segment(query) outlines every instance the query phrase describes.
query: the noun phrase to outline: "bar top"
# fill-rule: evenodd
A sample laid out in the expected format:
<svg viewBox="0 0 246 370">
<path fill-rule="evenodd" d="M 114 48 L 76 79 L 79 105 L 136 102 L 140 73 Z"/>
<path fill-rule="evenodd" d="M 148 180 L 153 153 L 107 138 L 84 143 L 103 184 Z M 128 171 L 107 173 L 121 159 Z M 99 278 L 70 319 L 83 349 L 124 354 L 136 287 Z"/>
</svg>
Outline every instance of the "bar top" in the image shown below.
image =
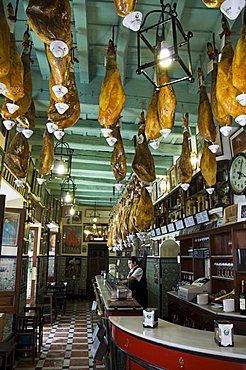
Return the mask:
<svg viewBox="0 0 246 370">
<path fill-rule="evenodd" d="M 106 285 L 106 281 L 101 275 L 97 275 L 95 278 L 99 289 L 100 294 L 106 309 L 109 310 L 124 310 L 141 310 L 142 308 L 134 298 L 128 299 L 112 299 L 111 296 L 110 292 Z"/>
<path fill-rule="evenodd" d="M 214 333 L 180 326 L 160 319 L 158 319 L 158 327 L 154 328 L 143 328 L 143 318 L 140 316 L 135 317 L 127 316 L 111 316 L 110 320 L 112 324 L 126 332 L 140 338 L 140 339 L 170 347 L 181 351 L 183 350 L 211 356 L 212 355 L 220 357 L 226 357 L 241 360 L 243 359 L 246 364 L 246 336 L 234 335 L 234 347 L 219 347 L 214 341 Z"/>
</svg>

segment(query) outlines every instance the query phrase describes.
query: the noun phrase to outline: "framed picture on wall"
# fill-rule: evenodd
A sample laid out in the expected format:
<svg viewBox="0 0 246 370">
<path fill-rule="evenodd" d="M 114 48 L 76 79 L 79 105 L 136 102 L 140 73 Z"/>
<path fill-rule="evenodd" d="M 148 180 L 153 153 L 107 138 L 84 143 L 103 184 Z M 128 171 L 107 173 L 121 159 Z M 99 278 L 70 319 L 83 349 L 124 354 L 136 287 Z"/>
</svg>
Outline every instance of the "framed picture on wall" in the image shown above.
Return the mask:
<svg viewBox="0 0 246 370">
<path fill-rule="evenodd" d="M 65 225 L 63 226 L 62 235 L 62 254 L 71 254 L 69 255 L 77 254 L 81 254 L 81 243 L 82 227 L 80 226 L 75 226 Z"/>
<path fill-rule="evenodd" d="M 6 246 L 15 247 L 17 246 L 18 234 L 19 230 L 20 214 L 16 212 L 6 212 L 4 213 L 3 222 L 3 229 L 2 242 L 2 246 Z"/>
<path fill-rule="evenodd" d="M 65 277 L 68 278 L 74 279 L 76 278 L 80 278 L 81 272 L 81 258 L 77 257 L 66 257 L 65 268 Z"/>
<path fill-rule="evenodd" d="M 243 128 L 239 128 L 235 133 L 230 136 L 230 144 L 232 156 L 233 156 L 245 150 L 246 150 L 246 129 L 242 127 Z"/>
</svg>

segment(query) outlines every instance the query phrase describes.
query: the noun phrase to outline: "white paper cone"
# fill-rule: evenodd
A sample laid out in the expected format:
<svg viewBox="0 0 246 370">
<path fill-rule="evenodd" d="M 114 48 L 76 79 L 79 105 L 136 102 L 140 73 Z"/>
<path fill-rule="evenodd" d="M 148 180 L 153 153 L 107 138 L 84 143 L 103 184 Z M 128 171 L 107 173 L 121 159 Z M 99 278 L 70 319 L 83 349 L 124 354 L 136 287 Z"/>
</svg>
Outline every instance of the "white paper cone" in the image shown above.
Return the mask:
<svg viewBox="0 0 246 370">
<path fill-rule="evenodd" d="M 154 142 L 150 142 L 149 145 L 155 150 L 157 150 L 159 148 L 160 142 L 158 141 L 152 141 Z"/>
<path fill-rule="evenodd" d="M 112 129 L 104 128 L 102 128 L 101 131 L 103 135 L 105 138 L 109 137 L 109 135 L 112 131 Z"/>
<path fill-rule="evenodd" d="M 25 129 L 25 127 L 20 124 L 17 124 L 16 129 L 17 132 L 21 132 L 22 133 Z"/>
<path fill-rule="evenodd" d="M 246 93 L 243 93 L 239 95 L 236 97 L 236 99 L 242 106 L 246 106 Z"/>
<path fill-rule="evenodd" d="M 220 132 L 226 137 L 229 136 L 230 133 L 232 129 L 230 126 L 224 126 L 220 128 Z"/>
<path fill-rule="evenodd" d="M 217 144 L 213 144 L 209 146 L 210 151 L 214 154 L 217 153 L 218 149 L 219 149 L 219 145 Z"/>
<path fill-rule="evenodd" d="M 28 139 L 32 136 L 33 132 L 33 130 L 29 129 L 24 129 L 22 132 L 23 135 Z"/>
<path fill-rule="evenodd" d="M 68 92 L 68 90 L 65 86 L 61 85 L 55 85 L 51 87 L 53 88 L 52 89 L 57 98 L 60 99 Z"/>
<path fill-rule="evenodd" d="M 23 181 L 21 179 L 17 179 L 14 181 L 17 187 L 20 187 L 22 185 Z"/>
<path fill-rule="evenodd" d="M 60 140 L 64 135 L 65 134 L 64 131 L 60 130 L 55 130 L 57 131 L 53 131 L 55 132 L 53 133 L 57 140 Z"/>
<path fill-rule="evenodd" d="M 65 103 L 56 103 L 55 106 L 59 114 L 61 114 L 61 115 L 66 112 L 69 107 L 69 105 Z"/>
<path fill-rule="evenodd" d="M 221 12 L 227 16 L 230 20 L 235 20 L 239 15 L 241 11 L 245 6 L 245 0 L 226 0 L 221 4 L 220 8 Z"/>
<path fill-rule="evenodd" d="M 206 190 L 210 196 L 214 191 L 216 189 L 213 188 L 207 188 Z"/>
<path fill-rule="evenodd" d="M 246 124 L 246 115 L 241 115 L 235 118 L 235 122 L 242 126 L 245 126 Z"/>
<path fill-rule="evenodd" d="M 46 125 L 47 129 L 49 133 L 52 133 L 58 129 L 58 127 L 54 122 L 48 121 Z"/>
<path fill-rule="evenodd" d="M 171 132 L 171 129 L 163 129 L 161 130 L 160 131 L 161 135 L 165 138 L 168 137 Z"/>
<path fill-rule="evenodd" d="M 4 93 L 6 90 L 6 85 L 0 82 L 0 94 L 4 94 Z"/>
<path fill-rule="evenodd" d="M 136 11 L 129 14 L 125 17 L 124 18 L 122 23 L 125 27 L 130 29 L 131 30 L 136 32 L 137 31 L 140 29 L 142 20 L 142 14 L 140 11 Z"/>
<path fill-rule="evenodd" d="M 11 130 L 12 128 L 15 124 L 15 122 L 11 120 L 5 120 L 4 119 L 3 124 L 7 130 Z"/>
<path fill-rule="evenodd" d="M 117 139 L 113 137 L 110 137 L 106 138 L 106 140 L 109 146 L 114 146 L 117 141 Z"/>
<path fill-rule="evenodd" d="M 45 179 L 41 177 L 42 178 L 38 178 L 36 179 L 39 185 L 41 186 L 45 181 Z"/>
<path fill-rule="evenodd" d="M 190 185 L 191 184 L 185 183 L 183 184 L 181 184 L 181 188 L 185 191 L 187 191 Z"/>
<path fill-rule="evenodd" d="M 65 57 L 68 53 L 69 50 L 67 44 L 60 40 L 54 40 L 50 45 L 50 50 L 55 57 L 57 58 L 61 58 Z"/>
<path fill-rule="evenodd" d="M 124 185 L 125 184 L 117 183 L 115 184 L 115 188 L 117 191 L 121 191 L 123 189 Z"/>
<path fill-rule="evenodd" d="M 16 104 L 12 103 L 6 103 L 7 108 L 10 114 L 14 114 L 19 108 L 20 107 Z"/>
</svg>

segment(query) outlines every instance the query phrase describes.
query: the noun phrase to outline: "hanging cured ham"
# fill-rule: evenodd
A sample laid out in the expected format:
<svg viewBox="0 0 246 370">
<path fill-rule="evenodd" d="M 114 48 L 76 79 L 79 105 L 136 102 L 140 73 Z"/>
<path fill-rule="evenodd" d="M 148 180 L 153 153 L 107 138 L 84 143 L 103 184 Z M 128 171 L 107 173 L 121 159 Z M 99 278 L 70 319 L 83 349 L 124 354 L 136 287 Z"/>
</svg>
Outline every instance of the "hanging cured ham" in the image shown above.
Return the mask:
<svg viewBox="0 0 246 370">
<path fill-rule="evenodd" d="M 147 139 L 152 140 L 159 138 L 161 135 L 160 131 L 161 129 L 158 113 L 158 101 L 159 93 L 154 90 L 153 92 L 151 101 L 148 110 L 146 118 L 145 130 L 145 134 L 147 138 Z"/>
<path fill-rule="evenodd" d="M 32 100 L 30 106 L 28 110 L 24 115 L 17 117 L 17 119 L 16 119 L 22 126 L 26 128 L 33 129 L 35 126 L 35 107 L 33 99 Z"/>
<path fill-rule="evenodd" d="M 111 165 L 116 181 L 119 182 L 123 180 L 125 178 L 126 174 L 126 167 L 127 169 L 126 162 L 126 157 L 125 153 L 122 139 L 120 131 L 119 122 L 118 122 L 112 127 L 112 131 L 111 135 L 118 140 L 117 141 L 116 143 L 115 143 L 111 159 Z"/>
<path fill-rule="evenodd" d="M 190 137 L 189 128 L 188 113 L 186 113 L 184 118 L 184 122 L 183 139 L 182 150 L 180 158 L 178 170 L 179 172 L 179 176 L 182 184 L 188 184 L 191 182 L 192 178 L 192 167 L 190 158 L 189 137 Z"/>
<path fill-rule="evenodd" d="M 71 43 L 71 10 L 69 0 L 29 0 L 28 6 L 26 12 L 27 17 L 29 25 L 35 33 L 45 44 L 50 45 L 51 41 L 60 40 L 64 42 L 69 46 Z"/>
<path fill-rule="evenodd" d="M 161 88 L 160 89 L 158 99 L 158 115 L 161 128 L 162 129 L 168 129 L 172 130 L 174 124 L 176 105 L 176 98 L 174 90 L 172 85 L 168 85 Z M 159 84 L 162 85 L 169 82 L 168 74 L 166 70 L 165 69 L 161 70 L 160 68 L 159 75 Z"/>
<path fill-rule="evenodd" d="M 144 183 L 150 183 L 154 181 L 156 177 L 155 172 L 155 168 L 154 161 L 147 142 L 145 134 L 145 125 L 144 114 L 145 113 L 141 112 L 140 124 L 137 137 L 136 149 L 135 154 L 132 165 L 132 168 L 137 177 Z"/>
<path fill-rule="evenodd" d="M 246 9 L 244 12 L 244 22 L 242 32 L 237 44 L 234 55 L 232 65 L 232 80 L 233 86 L 241 92 L 246 92 Z"/>
<path fill-rule="evenodd" d="M 232 124 L 232 117 L 226 113 L 223 107 L 217 99 L 216 93 L 217 77 L 218 69 L 217 56 L 214 51 L 211 43 L 208 43 L 208 56 L 212 55 L 211 59 L 215 59 L 213 63 L 213 69 L 211 73 L 211 86 L 210 93 L 211 107 L 213 115 L 213 116 L 219 124 L 223 126 Z"/>
<path fill-rule="evenodd" d="M 69 79 L 67 86 L 68 91 L 63 100 L 68 105 L 68 109 L 62 114 L 59 114 L 55 106 L 55 102 L 52 98 L 50 104 L 48 113 L 49 119 L 57 124 L 59 129 L 64 129 L 73 126 L 78 120 L 80 116 L 80 105 L 77 88 L 76 88 L 73 65 L 71 63 L 71 69 Z"/>
<path fill-rule="evenodd" d="M 58 100 L 52 89 L 52 86 L 56 85 L 60 85 L 67 86 L 69 80 L 70 72 L 70 65 L 71 57 L 69 52 L 64 58 L 56 58 L 51 52 L 49 48 L 50 47 L 46 47 L 47 58 L 51 69 L 50 82 L 50 93 L 52 98 L 56 101 L 58 101 Z"/>
<path fill-rule="evenodd" d="M 39 171 L 39 175 L 42 176 L 49 175 L 51 172 L 53 166 L 54 158 L 54 144 L 53 135 L 49 133 L 47 129 L 44 132 L 43 140 L 43 144 L 40 158 Z"/>
<path fill-rule="evenodd" d="M 9 99 L 5 99 L 5 101 L 2 107 L 1 113 L 3 118 L 8 120 L 14 119 L 26 113 L 30 106 L 32 99 L 32 82 L 30 66 L 30 62 L 29 41 L 29 34 L 25 31 L 24 39 L 23 43 L 24 47 L 21 59 L 23 64 L 24 70 L 24 96 L 20 99 L 16 101 L 16 103 L 19 107 L 19 109 L 13 113 L 9 113 L 8 109 L 6 104 L 13 102 Z"/>
<path fill-rule="evenodd" d="M 0 0 L 0 79 L 5 76 L 9 73 L 10 63 L 10 32 L 8 24 L 6 19 L 4 9 L 3 2 L 4 1 Z"/>
<path fill-rule="evenodd" d="M 137 231 L 135 223 L 135 218 L 136 210 L 139 200 L 139 196 L 135 194 L 131 204 L 131 207 L 129 215 L 129 235 L 135 234 Z"/>
<path fill-rule="evenodd" d="M 234 55 L 230 39 L 230 30 L 227 21 L 223 16 L 222 21 L 223 32 L 225 35 L 225 45 L 222 50 L 220 63 L 218 65 L 218 69 L 216 89 L 216 95 L 217 99 L 222 106 L 225 112 L 233 117 L 236 117 L 246 113 L 246 107 L 244 107 L 236 100 L 236 96 L 241 93 L 233 86 L 232 81 L 232 67 L 233 55 Z"/>
<path fill-rule="evenodd" d="M 18 178 L 24 178 L 27 174 L 29 159 L 30 155 L 29 150 L 29 146 L 28 141 L 24 136 L 22 133 L 17 133 L 12 140 L 8 149 L 5 155 L 5 162 L 13 174 Z"/>
<path fill-rule="evenodd" d="M 200 135 L 202 136 L 204 140 L 211 142 L 215 142 L 216 136 L 216 129 L 215 125 L 213 121 L 213 116 L 211 106 L 208 98 L 204 81 L 204 77 L 201 68 L 198 68 L 199 84 L 200 95 L 198 113 L 198 127 Z"/>
<path fill-rule="evenodd" d="M 209 143 L 205 141 L 202 155 L 200 163 L 200 167 L 202 175 L 206 182 L 209 187 L 213 187 L 216 183 L 216 176 L 217 168 L 216 159 L 216 155 L 212 153 L 210 149 L 209 148 Z"/>
<path fill-rule="evenodd" d="M 124 105 L 125 101 L 125 93 L 121 82 L 119 70 L 116 61 L 116 56 L 114 44 L 110 39 L 108 47 L 106 61 L 106 74 L 103 81 L 100 94 L 99 103 L 99 111 L 98 120 L 100 124 L 106 127 L 109 127 L 117 121 L 120 115 Z"/>
<path fill-rule="evenodd" d="M 119 16 L 124 17 L 130 13 L 134 11 L 135 7 L 136 0 L 114 0 L 115 5 L 117 13 Z"/>
<path fill-rule="evenodd" d="M 0 76 L 0 82 L 6 86 L 6 90 L 3 93 L 3 95 L 13 101 L 17 101 L 24 96 L 24 86 L 23 84 L 24 70 L 22 61 L 17 49 L 14 32 L 14 21 L 10 20 L 12 23 L 10 37 L 10 48 L 8 64 L 9 66 L 9 70 L 8 74 L 1 78 Z M 9 2 L 8 7 L 8 14 L 10 19 L 14 16 L 14 12 L 11 4 Z"/>
<path fill-rule="evenodd" d="M 205 5 L 209 8 L 219 8 L 220 6 L 224 1 L 225 0 L 202 0 Z"/>
<path fill-rule="evenodd" d="M 135 217 L 135 226 L 138 232 L 146 231 L 149 229 L 154 218 L 154 209 L 152 201 L 148 191 L 143 187 L 140 194 L 139 200 L 136 206 Z"/>
</svg>

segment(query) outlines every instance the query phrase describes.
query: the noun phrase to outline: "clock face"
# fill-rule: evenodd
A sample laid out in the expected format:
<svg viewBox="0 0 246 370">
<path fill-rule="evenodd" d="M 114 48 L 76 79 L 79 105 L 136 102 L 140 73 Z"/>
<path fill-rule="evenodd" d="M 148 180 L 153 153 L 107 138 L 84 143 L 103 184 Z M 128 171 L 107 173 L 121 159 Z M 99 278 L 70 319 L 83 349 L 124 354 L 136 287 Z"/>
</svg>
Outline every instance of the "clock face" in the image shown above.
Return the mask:
<svg viewBox="0 0 246 370">
<path fill-rule="evenodd" d="M 236 155 L 232 160 L 230 167 L 229 174 L 230 185 L 232 189 L 232 191 L 236 194 L 241 194 L 245 192 L 246 190 L 246 155 L 243 153 Z"/>
</svg>

